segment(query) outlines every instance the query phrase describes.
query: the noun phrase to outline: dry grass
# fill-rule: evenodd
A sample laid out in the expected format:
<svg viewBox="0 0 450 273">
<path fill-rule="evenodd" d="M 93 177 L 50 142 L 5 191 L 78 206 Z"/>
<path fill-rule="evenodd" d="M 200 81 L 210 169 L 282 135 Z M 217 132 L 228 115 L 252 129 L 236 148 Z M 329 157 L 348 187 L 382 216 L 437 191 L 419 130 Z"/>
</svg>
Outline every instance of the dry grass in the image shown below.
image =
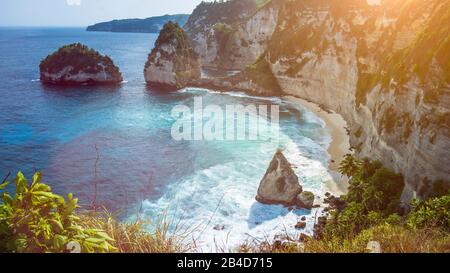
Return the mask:
<svg viewBox="0 0 450 273">
<path fill-rule="evenodd" d="M 412 229 L 399 225 L 384 224 L 362 231 L 353 239 L 347 239 L 331 238 L 319 240 L 310 239 L 305 242 L 301 242 L 286 235 L 284 242 L 275 242 L 268 240 L 243 243 L 237 251 L 241 253 L 368 253 L 367 246 L 369 242 L 374 241 L 379 242 L 383 253 L 450 253 L 450 234 L 437 229 L 430 228 L 422 229 Z M 98 213 L 89 212 L 81 216 L 84 228 L 103 229 L 109 236 L 115 240 L 114 246 L 118 249 L 118 253 L 182 253 L 199 251 L 194 239 L 190 239 L 192 232 L 178 233 L 169 232 L 170 225 L 164 220 L 153 223 L 138 221 L 126 224 L 117 222 L 108 212 Z M 218 247 L 216 251 L 224 253 L 231 252 L 227 249 Z M 154 231 L 150 233 L 147 228 L 151 226 Z"/>
<path fill-rule="evenodd" d="M 352 240 L 335 238 L 316 240 L 311 239 L 305 242 L 300 242 L 297 240 L 287 240 L 283 242 L 271 242 L 267 240 L 263 242 L 253 243 L 246 243 L 241 245 L 240 252 L 245 253 L 369 253 L 367 247 L 369 242 L 373 241 L 380 242 L 382 253 L 450 253 L 450 234 L 444 232 L 438 229 L 409 229 L 402 226 L 384 224 L 365 230 L 360 233 Z"/>
<path fill-rule="evenodd" d="M 84 228 L 103 229 L 109 236 L 115 240 L 114 246 L 117 248 L 119 253 L 185 253 L 195 250 L 195 244 L 188 241 L 188 234 L 175 234 L 169 231 L 170 226 L 164 218 L 156 223 L 147 222 L 138 220 L 132 223 L 118 223 L 109 212 L 95 213 L 89 212 L 81 215 Z M 148 231 L 147 227 L 152 227 L 153 233 Z"/>
<path fill-rule="evenodd" d="M 352 240 L 340 240 L 335 238 L 327 240 L 312 240 L 307 243 L 304 250 L 307 253 L 361 253 L 368 252 L 367 245 L 370 241 L 375 241 L 380 243 L 382 252 L 387 253 L 450 253 L 450 235 L 437 229 L 410 229 L 400 226 L 387 225 L 382 225 L 363 231 Z"/>
</svg>

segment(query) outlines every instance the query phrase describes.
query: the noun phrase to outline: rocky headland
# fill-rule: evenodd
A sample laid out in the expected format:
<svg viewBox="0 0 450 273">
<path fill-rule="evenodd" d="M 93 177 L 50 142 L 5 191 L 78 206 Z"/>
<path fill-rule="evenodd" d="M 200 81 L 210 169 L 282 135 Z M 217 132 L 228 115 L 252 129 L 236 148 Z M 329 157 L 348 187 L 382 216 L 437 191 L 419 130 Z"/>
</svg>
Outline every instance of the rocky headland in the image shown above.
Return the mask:
<svg viewBox="0 0 450 273">
<path fill-rule="evenodd" d="M 113 32 L 136 33 L 159 33 L 162 28 L 167 22 L 172 21 L 177 23 L 182 26 L 185 24 L 189 17 L 189 14 L 177 14 L 175 15 L 167 15 L 151 17 L 143 19 L 131 19 L 115 20 L 107 22 L 103 22 L 92 25 L 87 27 L 87 31 L 102 32 Z"/>
<path fill-rule="evenodd" d="M 79 43 L 62 47 L 52 54 L 46 57 L 40 64 L 40 79 L 43 84 L 64 85 L 113 85 L 121 83 L 123 79 L 119 68 L 115 65 L 110 57 L 101 55 L 100 53 Z"/>
</svg>

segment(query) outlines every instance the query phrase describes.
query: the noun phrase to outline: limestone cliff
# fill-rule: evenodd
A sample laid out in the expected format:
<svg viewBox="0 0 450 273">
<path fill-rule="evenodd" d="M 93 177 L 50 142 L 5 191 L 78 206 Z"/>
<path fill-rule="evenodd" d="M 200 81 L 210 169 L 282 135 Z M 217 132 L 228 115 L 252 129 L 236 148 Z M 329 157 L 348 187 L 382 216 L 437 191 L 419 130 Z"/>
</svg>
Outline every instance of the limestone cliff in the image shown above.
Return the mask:
<svg viewBox="0 0 450 273">
<path fill-rule="evenodd" d="M 203 65 L 231 69 L 244 70 L 232 79 L 243 79 L 239 82 L 228 79 L 214 81 L 224 88 L 245 85 L 250 88 L 256 85 L 259 94 L 270 93 L 273 86 L 280 87 L 280 92 L 300 97 L 341 113 L 348 123 L 351 131 L 351 143 L 359 156 L 380 160 L 384 165 L 404 174 L 407 186 L 403 196 L 405 202 L 415 196 L 428 197 L 440 189 L 450 188 L 450 48 L 450 0 L 393 0 L 389 1 L 341 0 L 274 0 L 262 7 L 241 12 L 234 23 L 226 20 L 208 21 L 208 6 L 202 7 L 201 12 L 194 12 L 187 27 L 190 38 L 196 42 L 195 49 L 205 53 L 201 57 Z M 216 36 L 217 29 L 226 34 L 225 46 L 220 47 Z M 249 77 L 252 67 L 269 67 L 259 71 L 259 77 Z M 215 39 L 210 38 L 206 33 L 212 33 Z M 261 31 L 256 31 L 254 26 L 260 26 Z M 266 81 L 260 79 L 266 74 Z"/>
<path fill-rule="evenodd" d="M 204 67 L 216 67 L 231 70 L 244 68 L 247 64 L 251 64 L 265 51 L 267 42 L 275 29 L 276 25 L 278 12 L 275 6 L 270 2 L 265 5 L 258 6 L 256 0 L 233 0 L 229 1 L 209 3 L 204 1 L 196 8 L 184 27 L 192 43 L 195 50 L 199 56 Z M 263 3 L 268 1 L 257 1 Z"/>
<path fill-rule="evenodd" d="M 193 50 L 183 29 L 177 23 L 169 22 L 162 29 L 153 49 L 148 58 L 144 71 L 146 82 L 151 85 L 156 85 L 168 89 L 179 89 L 186 86 L 189 81 L 199 78 L 201 73 L 197 54 Z"/>
<path fill-rule="evenodd" d="M 102 56 L 96 51 L 78 43 L 65 46 L 45 58 L 40 65 L 40 81 L 45 84 L 66 85 L 84 85 L 107 84 L 117 84 L 123 81 L 122 76 L 118 68 L 108 56 Z"/>
<path fill-rule="evenodd" d="M 450 27 L 450 1 L 429 0 L 391 1 L 384 4 L 369 5 L 366 1 L 285 1 L 280 9 L 278 26 L 269 43 L 269 49 L 266 56 L 283 91 L 323 105 L 342 114 L 349 123 L 351 131 L 351 142 L 358 155 L 380 160 L 387 166 L 404 174 L 407 184 L 403 198 L 406 202 L 415 195 L 425 197 L 432 194 L 436 187 L 448 187 L 450 171 L 450 85 L 449 73 Z"/>
</svg>

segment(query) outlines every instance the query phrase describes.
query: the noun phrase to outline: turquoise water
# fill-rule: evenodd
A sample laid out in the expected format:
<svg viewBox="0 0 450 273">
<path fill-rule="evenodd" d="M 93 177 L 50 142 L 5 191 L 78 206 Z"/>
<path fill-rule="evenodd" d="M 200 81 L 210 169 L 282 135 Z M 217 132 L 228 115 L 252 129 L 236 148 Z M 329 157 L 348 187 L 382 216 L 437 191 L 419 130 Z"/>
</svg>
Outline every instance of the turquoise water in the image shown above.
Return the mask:
<svg viewBox="0 0 450 273">
<path fill-rule="evenodd" d="M 293 163 L 305 189 L 320 193 L 324 182 L 328 180 L 327 164 L 329 157 L 326 151 L 330 142 L 330 137 L 322 120 L 301 107 L 276 98 L 259 98 L 247 96 L 239 92 L 219 93 L 211 90 L 189 89 L 168 93 L 147 88 L 143 78 L 143 66 L 157 36 L 152 34 L 98 33 L 76 29 L 2 28 L 0 32 L 0 93 L 1 97 L 0 118 L 0 177 L 22 170 L 29 178 L 35 170 L 42 170 L 45 182 L 62 195 L 72 191 L 86 207 L 93 203 L 115 212 L 122 221 L 132 220 L 138 217 L 155 220 L 164 215 L 175 225 L 172 230 L 193 231 L 191 236 L 206 250 L 231 247 L 244 240 L 275 235 L 286 230 L 295 233 L 294 226 L 300 215 L 308 215 L 308 231 L 311 231 L 315 211 L 289 211 L 283 207 L 260 205 L 254 199 L 259 183 L 265 172 L 273 155 L 278 148 L 284 149 L 287 157 Z M 195 96 L 202 96 L 204 105 L 215 104 L 222 106 L 231 104 L 256 105 L 276 104 L 280 106 L 280 141 L 174 141 L 170 134 L 174 119 L 171 115 L 172 108 L 178 104 L 192 105 Z M 117 88 L 95 87 L 69 88 L 43 87 L 39 81 L 38 65 L 41 59 L 62 45 L 79 41 L 110 56 L 122 70 L 125 82 Z"/>
</svg>

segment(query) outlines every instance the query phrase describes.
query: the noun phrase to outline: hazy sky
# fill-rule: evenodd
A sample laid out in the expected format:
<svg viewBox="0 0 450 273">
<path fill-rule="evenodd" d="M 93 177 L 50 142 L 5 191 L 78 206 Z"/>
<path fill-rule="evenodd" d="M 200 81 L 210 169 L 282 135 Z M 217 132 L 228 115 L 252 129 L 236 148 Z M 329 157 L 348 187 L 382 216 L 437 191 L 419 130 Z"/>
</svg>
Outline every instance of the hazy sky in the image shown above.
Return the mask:
<svg viewBox="0 0 450 273">
<path fill-rule="evenodd" d="M 113 19 L 134 18 L 144 18 L 158 15 L 184 13 L 191 13 L 195 7 L 202 0 L 0 0 L 0 25 L 5 26 L 85 26 L 102 21 L 108 21 Z"/>
</svg>

